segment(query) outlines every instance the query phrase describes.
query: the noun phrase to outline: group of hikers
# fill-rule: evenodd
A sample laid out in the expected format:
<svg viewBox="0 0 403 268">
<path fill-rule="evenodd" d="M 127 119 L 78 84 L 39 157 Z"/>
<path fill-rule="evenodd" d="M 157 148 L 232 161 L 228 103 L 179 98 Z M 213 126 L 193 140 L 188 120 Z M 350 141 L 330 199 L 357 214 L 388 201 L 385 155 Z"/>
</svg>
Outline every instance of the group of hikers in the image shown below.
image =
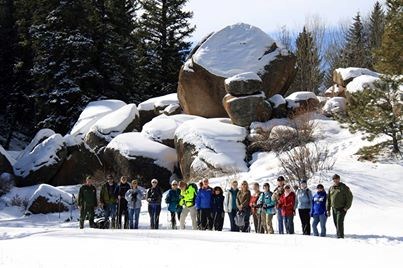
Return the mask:
<svg viewBox="0 0 403 268">
<path fill-rule="evenodd" d="M 285 178 L 281 175 L 277 179 L 277 187 L 271 192 L 269 183 L 264 183 L 262 192 L 258 183 L 254 183 L 251 192 L 247 181 L 243 181 L 239 188 L 236 180 L 232 181 L 230 189 L 224 192 L 220 186 L 210 187 L 208 178 L 201 180 L 199 184 L 173 181 L 164 201 L 170 214 L 170 225 L 171 229 L 177 229 L 177 218 L 179 222 L 179 229 L 185 229 L 186 218 L 190 215 L 193 230 L 211 230 L 222 231 L 225 213 L 227 213 L 230 221 L 230 231 L 237 232 L 247 232 L 251 231 L 250 220 L 252 216 L 254 229 L 258 233 L 274 234 L 273 217 L 277 214 L 278 234 L 284 234 L 284 229 L 287 234 L 294 234 L 294 217 L 298 211 L 304 235 L 311 235 L 311 218 L 313 218 L 312 227 L 314 236 L 326 236 L 326 225 L 327 217 L 333 216 L 338 238 L 344 238 L 344 220 L 347 210 L 351 207 L 353 196 L 348 186 L 340 181 L 340 176 L 336 174 L 333 177 L 333 184 L 326 193 L 323 185 L 318 183 L 315 194 L 307 187 L 307 180 L 300 181 L 300 185 L 293 187 L 285 182 Z M 138 229 L 140 212 L 143 198 L 148 202 L 148 211 L 150 218 L 150 229 L 159 229 L 159 220 L 163 198 L 163 191 L 158 185 L 158 179 L 152 179 L 150 188 L 144 192 L 138 185 L 138 181 L 133 179 L 129 185 L 128 177 L 122 176 L 119 183 L 115 182 L 112 176 L 108 174 L 106 183 L 102 185 L 99 202 L 104 211 L 104 215 L 110 225 L 105 228 L 118 229 Z M 98 205 L 96 191 L 92 177 L 87 177 L 85 184 L 80 188 L 78 202 L 80 213 L 80 228 L 84 228 L 84 221 L 88 215 L 90 227 L 94 227 L 94 210 Z M 320 224 L 320 235 L 317 225 Z M 124 216 L 124 222 L 122 226 L 122 216 Z"/>
</svg>

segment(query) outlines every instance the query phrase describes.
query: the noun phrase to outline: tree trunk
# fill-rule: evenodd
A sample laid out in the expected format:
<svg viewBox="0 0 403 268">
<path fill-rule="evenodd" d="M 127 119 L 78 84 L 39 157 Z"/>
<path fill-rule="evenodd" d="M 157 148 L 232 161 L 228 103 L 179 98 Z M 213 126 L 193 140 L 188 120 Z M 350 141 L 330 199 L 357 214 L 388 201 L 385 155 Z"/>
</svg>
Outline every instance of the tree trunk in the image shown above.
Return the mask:
<svg viewBox="0 0 403 268">
<path fill-rule="evenodd" d="M 398 140 L 395 133 L 394 133 L 392 137 L 393 141 L 393 148 L 392 152 L 394 153 L 398 153 L 400 152 L 399 147 Z"/>
</svg>

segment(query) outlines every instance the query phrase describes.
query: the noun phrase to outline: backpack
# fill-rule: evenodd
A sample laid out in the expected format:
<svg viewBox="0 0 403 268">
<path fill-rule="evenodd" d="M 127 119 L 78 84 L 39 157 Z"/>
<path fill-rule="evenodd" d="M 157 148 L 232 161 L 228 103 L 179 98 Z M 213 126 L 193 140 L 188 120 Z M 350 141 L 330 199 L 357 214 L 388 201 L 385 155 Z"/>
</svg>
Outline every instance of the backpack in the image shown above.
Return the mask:
<svg viewBox="0 0 403 268">
<path fill-rule="evenodd" d="M 245 226 L 245 215 L 243 211 L 238 211 L 235 217 L 234 222 L 235 220 L 235 225 L 238 225 L 236 226 L 241 227 Z"/>
<path fill-rule="evenodd" d="M 98 218 L 94 220 L 94 228 L 99 229 L 109 229 L 109 225 L 110 225 L 109 219 L 108 219 L 104 217 L 100 217 L 102 218 Z"/>
</svg>

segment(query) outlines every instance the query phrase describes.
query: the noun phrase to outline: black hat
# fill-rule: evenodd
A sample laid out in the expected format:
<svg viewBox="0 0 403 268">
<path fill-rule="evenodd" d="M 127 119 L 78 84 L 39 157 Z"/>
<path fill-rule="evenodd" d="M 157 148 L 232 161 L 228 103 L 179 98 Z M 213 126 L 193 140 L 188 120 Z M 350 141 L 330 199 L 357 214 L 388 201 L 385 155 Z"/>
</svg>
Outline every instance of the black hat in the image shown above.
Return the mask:
<svg viewBox="0 0 403 268">
<path fill-rule="evenodd" d="M 283 176 L 279 176 L 277 179 L 277 181 L 285 181 L 284 177 Z"/>
<path fill-rule="evenodd" d="M 307 179 L 306 181 L 305 179 L 301 181 L 301 184 L 305 183 L 306 185 L 307 181 Z"/>
<path fill-rule="evenodd" d="M 318 184 L 316 188 L 319 189 L 324 189 L 324 186 L 322 184 Z"/>
</svg>

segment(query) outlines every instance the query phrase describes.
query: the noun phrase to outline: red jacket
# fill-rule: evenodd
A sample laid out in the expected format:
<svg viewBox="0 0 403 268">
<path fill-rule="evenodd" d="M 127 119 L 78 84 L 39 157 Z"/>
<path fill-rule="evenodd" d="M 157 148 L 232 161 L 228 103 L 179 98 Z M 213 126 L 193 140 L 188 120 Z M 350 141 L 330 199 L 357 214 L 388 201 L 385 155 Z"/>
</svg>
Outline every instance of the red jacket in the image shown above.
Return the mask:
<svg viewBox="0 0 403 268">
<path fill-rule="evenodd" d="M 294 214 L 295 208 L 295 194 L 294 192 L 290 192 L 290 193 L 286 198 L 285 194 L 286 193 L 282 194 L 279 200 L 279 208 L 281 208 L 281 212 L 282 216 L 286 217 L 295 215 Z"/>
<path fill-rule="evenodd" d="M 250 200 L 249 205 L 251 208 L 252 214 L 256 214 L 257 212 L 256 204 L 257 204 L 258 199 L 260 195 L 260 191 L 259 194 L 256 196 L 255 194 L 251 196 Z"/>
</svg>

